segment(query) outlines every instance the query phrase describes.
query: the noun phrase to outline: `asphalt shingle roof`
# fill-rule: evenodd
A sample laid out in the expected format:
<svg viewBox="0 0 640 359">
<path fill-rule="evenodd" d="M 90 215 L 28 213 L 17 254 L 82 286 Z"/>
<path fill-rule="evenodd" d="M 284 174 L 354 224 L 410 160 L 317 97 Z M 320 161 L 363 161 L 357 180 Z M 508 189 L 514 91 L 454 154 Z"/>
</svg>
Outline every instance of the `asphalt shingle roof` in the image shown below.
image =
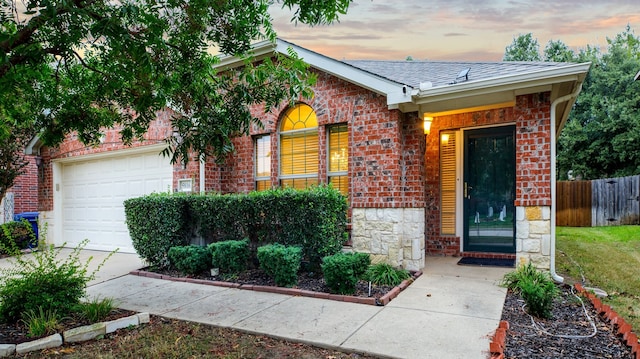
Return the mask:
<svg viewBox="0 0 640 359">
<path fill-rule="evenodd" d="M 366 60 L 345 60 L 341 62 L 370 73 L 417 89 L 421 82 L 431 82 L 434 88 L 450 84 L 463 69 L 470 68 L 467 81 L 483 80 L 510 75 L 515 75 L 528 73 L 571 65 L 570 63 L 545 62 L 443 62 L 421 61 L 388 61 Z"/>
</svg>

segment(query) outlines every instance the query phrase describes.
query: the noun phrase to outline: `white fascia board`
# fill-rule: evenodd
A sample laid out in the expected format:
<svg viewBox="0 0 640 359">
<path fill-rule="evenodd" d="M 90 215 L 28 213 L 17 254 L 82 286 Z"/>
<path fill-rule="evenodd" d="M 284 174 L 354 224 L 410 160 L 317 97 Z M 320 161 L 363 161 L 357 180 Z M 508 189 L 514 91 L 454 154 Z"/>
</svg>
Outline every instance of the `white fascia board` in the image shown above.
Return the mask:
<svg viewBox="0 0 640 359">
<path fill-rule="evenodd" d="M 273 54 L 276 48 L 276 45 L 270 41 L 266 40 L 254 44 L 251 49 L 251 54 L 256 58 L 260 58 Z M 215 66 L 215 68 L 223 70 L 226 69 L 241 66 L 245 63 L 243 61 L 241 58 L 231 55 L 219 54 L 219 62 Z"/>
<path fill-rule="evenodd" d="M 387 106 L 395 105 L 405 102 L 411 102 L 411 89 L 410 87 L 369 73 L 339 61 L 283 41 L 278 41 L 277 50 L 285 55 L 290 46 L 304 62 L 317 69 L 342 79 L 348 82 L 353 83 L 369 90 L 387 97 Z"/>
<path fill-rule="evenodd" d="M 24 153 L 27 155 L 39 155 L 40 151 L 41 146 L 42 148 L 42 143 L 40 139 L 40 135 L 35 135 L 30 141 L 25 148 Z"/>
<path fill-rule="evenodd" d="M 410 103 L 412 100 L 412 88 L 408 86 L 383 78 L 359 69 L 334 59 L 306 49 L 291 43 L 278 39 L 275 45 L 269 41 L 263 41 L 255 44 L 252 49 L 252 55 L 257 59 L 268 56 L 276 52 L 286 55 L 288 54 L 287 50 L 290 46 L 301 59 L 312 67 L 367 89 L 371 91 L 387 97 L 387 106 L 394 107 L 401 103 Z M 243 64 L 242 60 L 233 56 L 222 56 L 216 67 L 221 69 L 232 68 Z"/>
<path fill-rule="evenodd" d="M 584 63 L 555 68 L 542 70 L 521 74 L 508 75 L 485 80 L 471 81 L 463 83 L 436 87 L 418 92 L 414 101 L 419 104 L 428 103 L 451 99 L 503 91 L 513 91 L 525 88 L 542 86 L 569 81 L 575 81 L 582 82 L 592 63 Z"/>
</svg>

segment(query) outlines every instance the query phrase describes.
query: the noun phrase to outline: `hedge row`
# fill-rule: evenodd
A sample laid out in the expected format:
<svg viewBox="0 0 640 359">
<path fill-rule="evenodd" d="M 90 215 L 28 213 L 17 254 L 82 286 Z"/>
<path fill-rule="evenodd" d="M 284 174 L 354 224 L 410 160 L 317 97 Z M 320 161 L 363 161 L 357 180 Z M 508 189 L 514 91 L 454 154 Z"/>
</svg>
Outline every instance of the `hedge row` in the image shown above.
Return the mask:
<svg viewBox="0 0 640 359">
<path fill-rule="evenodd" d="M 346 238 L 347 205 L 346 198 L 338 191 L 329 186 L 320 186 L 306 190 L 276 189 L 246 194 L 213 194 L 201 195 L 155 194 L 124 201 L 127 223 L 134 247 L 139 255 L 155 266 L 164 266 L 168 264 L 166 254 L 171 247 L 187 245 L 201 238 L 207 243 L 248 238 L 254 255 L 259 246 L 271 243 L 279 243 L 290 246 L 298 246 L 302 248 L 304 260 L 309 262 L 312 266 L 319 267 L 322 257 L 337 253 L 341 248 Z"/>
</svg>

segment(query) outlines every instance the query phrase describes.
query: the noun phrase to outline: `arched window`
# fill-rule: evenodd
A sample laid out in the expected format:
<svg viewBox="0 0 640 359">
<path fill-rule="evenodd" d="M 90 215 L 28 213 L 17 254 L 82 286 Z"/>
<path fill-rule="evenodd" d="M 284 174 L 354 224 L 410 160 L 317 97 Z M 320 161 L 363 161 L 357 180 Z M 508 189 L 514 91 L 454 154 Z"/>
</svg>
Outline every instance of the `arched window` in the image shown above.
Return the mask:
<svg viewBox="0 0 640 359">
<path fill-rule="evenodd" d="M 299 189 L 307 188 L 308 186 L 318 184 L 319 145 L 318 134 L 318 124 L 316 114 L 312 108 L 305 104 L 298 104 L 286 111 L 282 118 L 280 128 L 280 179 L 282 187 L 291 187 Z"/>
</svg>

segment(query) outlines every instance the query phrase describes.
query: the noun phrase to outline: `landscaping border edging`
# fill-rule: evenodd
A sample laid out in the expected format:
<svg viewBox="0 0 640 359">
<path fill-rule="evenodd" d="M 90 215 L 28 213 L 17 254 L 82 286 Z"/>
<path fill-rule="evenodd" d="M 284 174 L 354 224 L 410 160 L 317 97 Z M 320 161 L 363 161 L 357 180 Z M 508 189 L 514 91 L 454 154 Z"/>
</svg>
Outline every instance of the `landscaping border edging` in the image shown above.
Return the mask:
<svg viewBox="0 0 640 359">
<path fill-rule="evenodd" d="M 385 306 L 401 292 L 409 286 L 414 281 L 424 273 L 421 271 L 414 272 L 411 278 L 403 281 L 383 296 L 379 298 L 368 298 L 309 291 L 301 289 L 272 286 L 266 286 L 236 283 L 183 277 L 178 277 L 140 270 L 133 270 L 128 274 L 144 277 L 174 281 L 223 287 L 272 293 L 332 300 L 346 302 L 380 306 Z"/>
<path fill-rule="evenodd" d="M 631 326 L 616 312 L 609 306 L 602 303 L 598 297 L 593 293 L 585 289 L 580 283 L 576 283 L 574 286 L 578 292 L 588 298 L 600 316 L 614 326 L 617 336 L 621 336 L 623 341 L 631 350 L 632 358 L 640 359 L 640 345 L 638 341 L 638 337 Z"/>
<path fill-rule="evenodd" d="M 632 358 L 640 359 L 640 345 L 638 341 L 638 337 L 631 326 L 609 306 L 602 303 L 598 297 L 593 293 L 586 290 L 579 282 L 574 285 L 576 290 L 590 300 L 591 303 L 602 319 L 612 324 L 617 336 L 622 337 L 622 341 L 631 349 Z M 489 345 L 491 359 L 504 359 L 504 352 L 506 337 L 506 332 L 509 328 L 509 323 L 506 321 L 501 321 L 495 332 Z"/>
<path fill-rule="evenodd" d="M 10 356 L 14 354 L 21 355 L 33 351 L 57 347 L 61 346 L 65 343 L 79 342 L 91 340 L 102 335 L 112 333 L 119 329 L 149 323 L 150 319 L 149 313 L 144 312 L 110 321 L 96 323 L 67 330 L 62 333 L 58 333 L 42 338 L 31 341 L 18 344 L 0 344 L 0 358 Z"/>
</svg>

